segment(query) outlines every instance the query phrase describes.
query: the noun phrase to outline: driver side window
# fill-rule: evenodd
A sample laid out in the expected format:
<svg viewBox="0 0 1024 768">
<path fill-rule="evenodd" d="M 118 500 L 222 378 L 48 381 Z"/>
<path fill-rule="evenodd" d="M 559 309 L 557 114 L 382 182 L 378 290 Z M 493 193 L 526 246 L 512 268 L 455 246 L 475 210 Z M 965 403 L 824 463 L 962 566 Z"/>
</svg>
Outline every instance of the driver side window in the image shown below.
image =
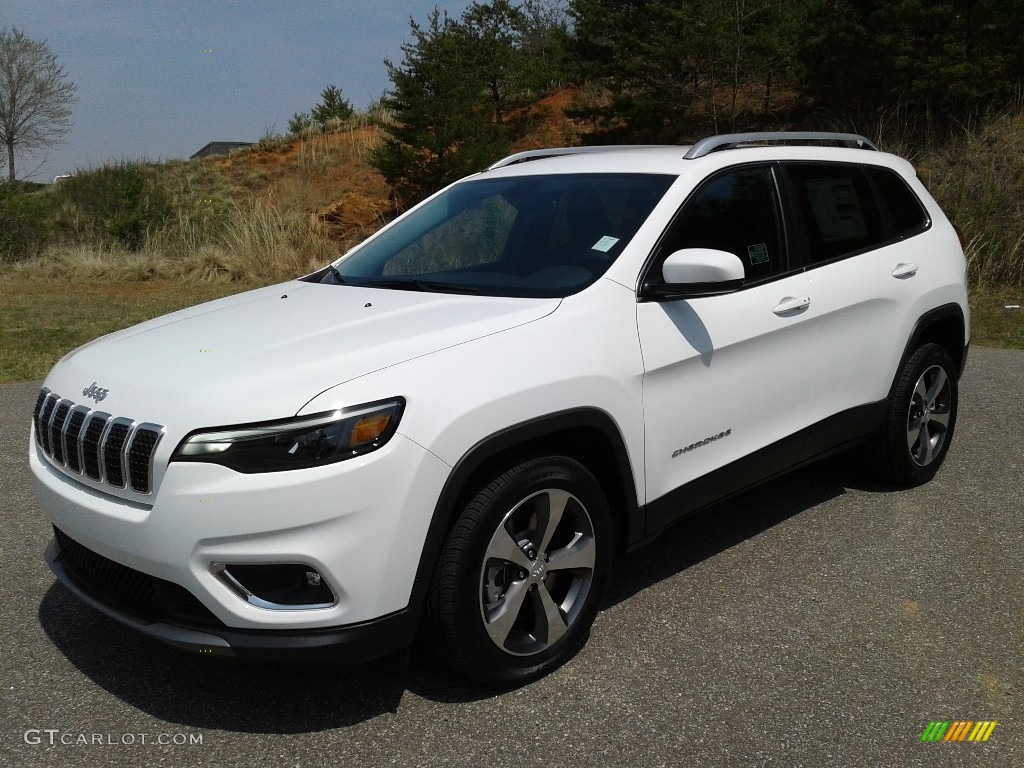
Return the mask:
<svg viewBox="0 0 1024 768">
<path fill-rule="evenodd" d="M 660 249 L 661 260 L 677 250 L 685 248 L 710 248 L 733 253 L 743 262 L 746 282 L 759 281 L 786 272 L 787 264 L 781 221 L 781 212 L 773 170 L 768 166 L 736 168 L 721 173 L 704 182 L 684 205 L 667 232 Z"/>
</svg>

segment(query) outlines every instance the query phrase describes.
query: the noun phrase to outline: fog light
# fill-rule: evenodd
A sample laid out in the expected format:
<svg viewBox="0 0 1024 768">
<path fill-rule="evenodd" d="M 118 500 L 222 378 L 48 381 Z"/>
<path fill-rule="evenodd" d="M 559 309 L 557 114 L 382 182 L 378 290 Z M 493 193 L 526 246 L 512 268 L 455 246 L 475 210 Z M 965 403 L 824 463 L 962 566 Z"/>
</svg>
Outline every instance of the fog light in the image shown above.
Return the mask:
<svg viewBox="0 0 1024 768">
<path fill-rule="evenodd" d="M 329 608 L 336 603 L 335 595 L 319 572 L 304 564 L 214 564 L 213 570 L 233 591 L 252 605 L 266 610 L 303 610 Z"/>
</svg>

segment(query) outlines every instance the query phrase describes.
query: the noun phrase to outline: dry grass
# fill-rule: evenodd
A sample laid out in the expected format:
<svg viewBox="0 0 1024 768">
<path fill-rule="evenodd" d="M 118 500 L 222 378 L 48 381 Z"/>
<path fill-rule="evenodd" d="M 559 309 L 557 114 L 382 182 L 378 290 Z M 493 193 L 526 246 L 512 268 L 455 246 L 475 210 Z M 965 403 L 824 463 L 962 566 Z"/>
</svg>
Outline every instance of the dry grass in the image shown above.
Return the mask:
<svg viewBox="0 0 1024 768">
<path fill-rule="evenodd" d="M 966 131 L 940 148 L 922 152 L 915 158 L 919 173 L 950 219 L 961 228 L 967 241 L 966 254 L 968 258 L 971 285 L 991 292 L 1001 287 L 1024 288 L 1024 112 L 1016 109 L 986 122 L 978 129 Z"/>
<path fill-rule="evenodd" d="M 171 211 L 160 227 L 148 231 L 140 248 L 133 251 L 75 223 L 74 210 L 62 211 L 65 236 L 14 265 L 19 278 L 129 281 L 168 280 L 198 282 L 276 282 L 313 271 L 377 229 L 391 214 L 386 183 L 366 160 L 381 137 L 368 116 L 357 115 L 327 132 L 313 131 L 306 137 L 267 137 L 259 145 L 223 157 L 187 162 L 175 161 L 152 167 L 169 202 Z"/>
<path fill-rule="evenodd" d="M 132 251 L 107 244 L 81 244 L 49 248 L 39 257 L 14 264 L 9 268 L 15 277 L 22 279 L 102 280 L 124 282 L 167 280 L 190 282 L 253 282 L 270 283 L 290 279 L 313 271 L 337 255 L 340 245 L 328 236 L 326 226 L 303 211 L 281 209 L 273 199 L 255 198 L 229 207 L 226 214 L 227 223 L 207 232 L 196 219 L 182 213 L 174 225 L 151 235 L 142 250 Z"/>
</svg>

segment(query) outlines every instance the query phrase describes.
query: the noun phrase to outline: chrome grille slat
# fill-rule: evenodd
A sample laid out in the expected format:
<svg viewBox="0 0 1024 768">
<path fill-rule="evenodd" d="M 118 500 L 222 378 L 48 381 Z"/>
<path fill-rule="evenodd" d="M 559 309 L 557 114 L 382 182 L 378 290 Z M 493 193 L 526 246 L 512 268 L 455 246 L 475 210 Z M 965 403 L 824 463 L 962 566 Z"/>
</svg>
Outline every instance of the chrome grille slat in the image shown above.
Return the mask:
<svg viewBox="0 0 1024 768">
<path fill-rule="evenodd" d="M 128 480 L 129 486 L 134 490 L 141 493 L 149 493 L 152 485 L 152 460 L 155 449 L 161 437 L 163 428 L 159 425 L 148 423 L 138 424 L 126 452 L 127 458 Z"/>
<path fill-rule="evenodd" d="M 115 487 L 124 488 L 125 484 L 124 450 L 128 442 L 128 438 L 132 430 L 132 419 L 116 418 L 109 422 L 102 441 L 102 452 L 104 475 L 108 484 Z"/>
<path fill-rule="evenodd" d="M 89 411 L 88 406 L 77 405 L 72 410 L 65 427 L 64 434 L 66 453 L 65 457 L 68 468 L 77 473 L 82 475 L 81 431 Z"/>
<path fill-rule="evenodd" d="M 52 452 L 52 458 L 57 462 L 61 464 L 65 464 L 65 452 L 63 438 L 65 423 L 73 403 L 62 399 L 55 408 L 51 419 L 50 434 L 50 441 Z"/>
<path fill-rule="evenodd" d="M 49 393 L 44 402 L 41 409 L 37 426 L 42 448 L 47 455 L 51 454 L 49 425 L 57 402 L 60 398 L 53 393 Z"/>
<path fill-rule="evenodd" d="M 43 388 L 40 392 L 34 407 L 33 414 L 33 420 L 35 427 L 37 444 L 42 445 L 42 441 L 40 425 L 40 416 L 44 402 L 49 394 L 49 389 Z"/>
<path fill-rule="evenodd" d="M 37 445 L 55 465 L 96 482 L 146 495 L 152 493 L 154 453 L 165 431 L 162 425 L 146 422 L 139 423 L 128 417 L 115 417 L 105 412 L 91 410 L 87 405 L 78 405 L 43 387 L 35 403 L 33 417 Z"/>
<path fill-rule="evenodd" d="M 86 475 L 96 481 L 102 481 L 103 477 L 101 472 L 100 451 L 101 439 L 105 431 L 110 414 L 99 412 L 93 412 L 89 417 L 81 441 L 84 471 Z"/>
</svg>

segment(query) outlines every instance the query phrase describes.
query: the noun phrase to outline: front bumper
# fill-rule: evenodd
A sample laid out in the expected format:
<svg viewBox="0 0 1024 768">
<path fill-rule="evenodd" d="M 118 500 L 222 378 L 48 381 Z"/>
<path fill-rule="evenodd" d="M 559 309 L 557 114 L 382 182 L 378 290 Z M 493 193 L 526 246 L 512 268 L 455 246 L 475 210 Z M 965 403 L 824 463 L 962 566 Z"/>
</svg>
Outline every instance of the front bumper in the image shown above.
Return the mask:
<svg viewBox="0 0 1024 768">
<path fill-rule="evenodd" d="M 352 661 L 385 655 L 410 643 L 418 610 L 409 603 L 434 502 L 450 470 L 440 459 L 398 434 L 374 454 L 314 469 L 246 476 L 216 465 L 171 464 L 150 505 L 129 502 L 84 486 L 53 465 L 33 441 L 28 455 L 36 499 L 59 534 L 46 555 L 52 569 L 69 589 L 103 613 L 151 637 L 195 651 L 233 655 L 275 655 L 290 650 L 331 653 Z M 336 599 L 332 604 L 276 610 L 246 599 L 221 576 L 224 565 L 271 566 L 283 563 L 301 564 L 321 574 Z M 123 580 L 146 593 L 146 600 L 121 600 Z M 82 557 L 101 564 L 103 573 L 82 567 Z"/>
<path fill-rule="evenodd" d="M 75 571 L 63 556 L 55 538 L 48 547 L 45 556 L 48 564 L 61 583 L 83 601 L 107 616 L 149 637 L 187 651 L 208 655 L 254 658 L 294 658 L 312 661 L 340 661 L 356 664 L 383 657 L 407 648 L 416 636 L 416 614 L 406 609 L 372 621 L 340 627 L 302 630 L 248 630 L 217 626 L 179 624 L 148 620 L 112 603 L 107 595 L 102 595 Z"/>
</svg>

